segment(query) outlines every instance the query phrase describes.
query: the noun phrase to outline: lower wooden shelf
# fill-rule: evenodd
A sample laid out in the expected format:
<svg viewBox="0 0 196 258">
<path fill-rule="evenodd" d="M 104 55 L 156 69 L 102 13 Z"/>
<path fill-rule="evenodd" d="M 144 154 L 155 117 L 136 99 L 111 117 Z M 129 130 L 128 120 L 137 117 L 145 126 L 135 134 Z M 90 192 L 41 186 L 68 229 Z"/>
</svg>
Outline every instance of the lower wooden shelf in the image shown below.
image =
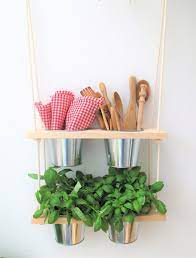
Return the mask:
<svg viewBox="0 0 196 258">
<path fill-rule="evenodd" d="M 154 211 L 147 215 L 143 215 L 137 216 L 135 221 L 140 222 L 162 222 L 167 220 L 167 219 L 166 215 L 163 215 L 157 212 Z M 36 219 L 34 217 L 32 220 L 32 224 L 37 224 L 41 225 L 48 224 L 47 219 L 45 223 L 45 217 L 41 217 Z M 67 222 L 67 221 L 66 217 L 61 217 L 53 224 L 66 224 Z M 82 221 L 77 221 L 73 219 L 72 218 L 72 223 L 82 223 Z"/>
</svg>

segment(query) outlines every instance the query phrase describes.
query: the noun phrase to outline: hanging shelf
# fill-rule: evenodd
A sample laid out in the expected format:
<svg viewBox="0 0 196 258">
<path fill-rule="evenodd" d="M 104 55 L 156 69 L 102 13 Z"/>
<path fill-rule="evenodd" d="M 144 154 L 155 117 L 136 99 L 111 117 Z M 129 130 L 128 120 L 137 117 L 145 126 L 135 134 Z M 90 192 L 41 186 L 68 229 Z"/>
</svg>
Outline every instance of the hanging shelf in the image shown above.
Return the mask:
<svg viewBox="0 0 196 258">
<path fill-rule="evenodd" d="M 39 139 L 67 139 L 65 138 L 80 139 L 128 139 L 133 138 L 137 139 L 158 140 L 163 140 L 167 138 L 167 134 L 165 131 L 161 131 L 156 129 L 146 129 L 142 131 L 138 132 L 118 131 L 109 131 L 97 129 L 90 129 L 92 130 L 76 131 L 66 131 L 62 130 L 60 131 L 40 130 L 36 130 L 28 131 L 26 136 L 27 138 L 36 140 Z"/>
<path fill-rule="evenodd" d="M 136 217 L 135 220 L 137 222 L 159 222 L 166 221 L 167 219 L 166 215 L 163 215 L 155 211 L 152 211 L 150 214 L 146 215 L 141 215 Z M 32 218 L 32 224 L 37 224 L 41 225 L 48 224 L 46 219 L 46 222 L 44 215 L 43 217 L 37 218 L 38 219 Z M 66 224 L 67 222 L 67 221 L 66 217 L 61 217 L 53 224 Z M 72 219 L 72 223 L 73 222 L 77 220 Z M 77 222 L 78 224 L 78 221 Z M 80 221 L 79 222 L 80 224 Z"/>
</svg>

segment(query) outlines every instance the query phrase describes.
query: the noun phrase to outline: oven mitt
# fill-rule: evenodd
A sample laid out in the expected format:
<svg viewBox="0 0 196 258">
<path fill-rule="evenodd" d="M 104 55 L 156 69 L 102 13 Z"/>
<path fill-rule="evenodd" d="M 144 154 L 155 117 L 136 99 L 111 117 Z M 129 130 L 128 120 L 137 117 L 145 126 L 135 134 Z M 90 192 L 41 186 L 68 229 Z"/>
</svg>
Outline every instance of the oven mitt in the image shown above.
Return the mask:
<svg viewBox="0 0 196 258">
<path fill-rule="evenodd" d="M 60 130 L 64 129 L 64 126 L 66 117 L 68 110 L 74 99 L 74 95 L 72 92 L 68 91 L 58 91 L 52 96 L 51 101 L 52 118 L 51 121 L 51 130 Z"/>
<path fill-rule="evenodd" d="M 96 98 L 88 96 L 89 97 L 79 97 L 74 100 L 69 109 L 67 114 L 66 123 L 66 130 L 72 131 L 77 130 L 83 130 L 89 128 L 93 123 L 95 119 L 96 112 L 98 111 L 99 107 L 99 105 L 102 105 L 104 101 L 103 98 Z"/>
<path fill-rule="evenodd" d="M 38 111 L 42 121 L 46 129 L 50 130 L 51 128 L 51 122 L 52 114 L 51 107 L 51 103 L 45 104 L 45 105 L 40 102 L 36 102 L 35 104 L 35 108 L 36 107 Z"/>
</svg>

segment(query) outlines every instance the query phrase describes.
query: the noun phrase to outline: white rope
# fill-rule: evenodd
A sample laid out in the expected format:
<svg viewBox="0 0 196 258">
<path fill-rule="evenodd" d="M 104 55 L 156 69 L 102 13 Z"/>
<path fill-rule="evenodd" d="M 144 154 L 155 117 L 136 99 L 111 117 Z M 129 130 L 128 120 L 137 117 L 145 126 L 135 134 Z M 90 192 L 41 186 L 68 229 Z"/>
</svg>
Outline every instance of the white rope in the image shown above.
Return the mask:
<svg viewBox="0 0 196 258">
<path fill-rule="evenodd" d="M 40 145 L 41 141 L 39 138 L 37 141 L 37 163 L 38 177 L 38 189 L 40 189 L 41 183 L 41 158 L 40 160 L 41 152 L 40 154 L 41 150 Z"/>
<path fill-rule="evenodd" d="M 36 56 L 35 39 L 33 30 L 32 19 L 31 9 L 30 0 L 26 0 L 26 11 L 28 35 L 28 42 L 29 62 L 30 71 L 31 83 L 32 96 L 33 104 L 34 124 L 35 131 L 36 130 L 38 126 L 36 117 L 35 102 L 36 101 L 40 101 L 39 89 L 38 80 L 38 72 L 36 60 Z M 41 140 L 37 140 L 37 161 L 38 179 L 38 189 L 40 189 L 41 183 Z M 44 158 L 45 160 L 45 156 L 44 154 Z"/>
<path fill-rule="evenodd" d="M 38 78 L 38 71 L 36 59 L 36 55 L 35 38 L 33 29 L 32 18 L 32 14 L 30 0 L 26 0 L 26 6 L 27 20 L 28 32 L 29 50 L 29 60 L 32 73 L 32 89 L 34 97 L 35 97 L 37 93 L 37 101 L 40 101 L 39 87 Z"/>
<path fill-rule="evenodd" d="M 159 91 L 159 98 L 158 107 L 157 124 L 157 130 L 161 129 L 160 128 L 160 119 L 161 107 L 162 101 L 163 83 L 164 68 L 165 56 L 165 49 L 166 31 L 167 13 L 167 0 L 163 0 L 163 19 L 162 26 L 161 43 L 161 48 L 160 65 L 160 74 Z"/>
</svg>

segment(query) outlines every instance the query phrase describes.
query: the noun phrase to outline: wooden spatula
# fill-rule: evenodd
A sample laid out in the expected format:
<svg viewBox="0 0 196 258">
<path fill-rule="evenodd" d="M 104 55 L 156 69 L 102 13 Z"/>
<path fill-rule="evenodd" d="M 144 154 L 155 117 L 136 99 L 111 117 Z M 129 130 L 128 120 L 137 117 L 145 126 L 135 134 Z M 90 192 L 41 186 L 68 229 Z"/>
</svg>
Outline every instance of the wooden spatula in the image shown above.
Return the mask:
<svg viewBox="0 0 196 258">
<path fill-rule="evenodd" d="M 136 130 L 137 127 L 136 122 L 137 124 L 136 115 L 136 78 L 134 77 L 130 77 L 129 81 L 130 93 L 130 100 L 127 111 L 124 117 L 124 128 L 125 130 L 129 130 L 131 131 Z"/>
<path fill-rule="evenodd" d="M 113 105 L 116 111 L 118 118 L 116 119 L 118 119 L 117 123 L 119 121 L 121 131 L 122 130 L 124 130 L 123 115 L 123 106 L 121 98 L 119 94 L 117 93 L 119 92 L 114 92 L 113 97 Z"/>
</svg>

